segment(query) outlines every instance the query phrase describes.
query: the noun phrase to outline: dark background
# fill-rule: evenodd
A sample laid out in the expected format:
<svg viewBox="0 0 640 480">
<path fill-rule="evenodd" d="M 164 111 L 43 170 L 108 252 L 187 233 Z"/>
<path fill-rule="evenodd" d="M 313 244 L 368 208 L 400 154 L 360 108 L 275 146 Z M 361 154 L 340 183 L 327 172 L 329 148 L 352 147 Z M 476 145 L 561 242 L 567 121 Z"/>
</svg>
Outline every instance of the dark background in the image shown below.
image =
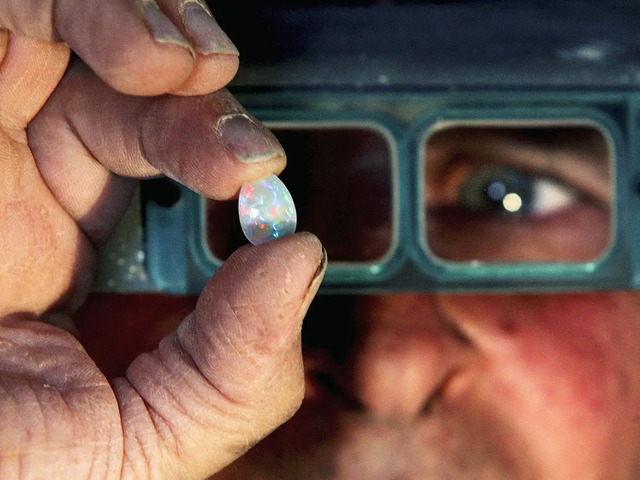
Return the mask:
<svg viewBox="0 0 640 480">
<path fill-rule="evenodd" d="M 343 88 L 431 88 L 458 89 L 494 87 L 503 88 L 519 87 L 550 88 L 573 86 L 595 88 L 636 88 L 640 83 L 640 5 L 627 0 L 536 2 L 512 1 L 456 1 L 414 2 L 386 1 L 298 2 L 281 0 L 258 2 L 209 2 L 214 15 L 241 52 L 241 70 L 233 85 L 240 87 L 312 88 L 329 86 Z"/>
</svg>

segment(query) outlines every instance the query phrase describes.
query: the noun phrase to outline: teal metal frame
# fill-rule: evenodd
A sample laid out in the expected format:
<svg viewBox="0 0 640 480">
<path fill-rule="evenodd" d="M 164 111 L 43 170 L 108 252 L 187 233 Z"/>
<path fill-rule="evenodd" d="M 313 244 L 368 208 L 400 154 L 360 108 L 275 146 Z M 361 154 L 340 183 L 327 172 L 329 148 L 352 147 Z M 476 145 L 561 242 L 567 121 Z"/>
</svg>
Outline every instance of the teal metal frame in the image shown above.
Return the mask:
<svg viewBox="0 0 640 480">
<path fill-rule="evenodd" d="M 238 98 L 252 113 L 269 126 L 290 128 L 341 127 L 364 127 L 376 130 L 389 141 L 393 167 L 393 240 L 389 252 L 379 261 L 367 263 L 330 262 L 321 291 L 328 293 L 374 293 L 400 291 L 446 291 L 451 292 L 596 290 L 640 287 L 640 281 L 640 164 L 638 160 L 640 124 L 639 109 L 640 95 L 632 92 L 560 91 L 498 92 L 445 93 L 371 92 L 361 96 L 352 92 L 242 93 Z M 444 122 L 459 124 L 498 124 L 511 125 L 524 122 L 542 125 L 584 124 L 600 128 L 611 143 L 615 200 L 612 225 L 612 240 L 609 250 L 598 260 L 582 263 L 520 263 L 444 262 L 430 253 L 424 236 L 423 189 L 423 146 L 431 130 Z M 152 202 L 145 205 L 146 259 L 149 275 L 148 290 L 181 294 L 198 292 L 222 263 L 208 251 L 205 235 L 205 199 L 179 185 L 182 198 L 172 207 L 164 207 Z"/>
</svg>

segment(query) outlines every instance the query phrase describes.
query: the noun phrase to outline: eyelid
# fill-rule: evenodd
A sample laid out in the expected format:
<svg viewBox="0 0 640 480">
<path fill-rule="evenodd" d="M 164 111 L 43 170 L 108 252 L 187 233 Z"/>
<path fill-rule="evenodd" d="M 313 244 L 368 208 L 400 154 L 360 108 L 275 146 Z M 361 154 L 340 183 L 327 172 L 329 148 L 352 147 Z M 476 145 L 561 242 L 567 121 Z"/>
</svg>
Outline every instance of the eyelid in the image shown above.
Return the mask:
<svg viewBox="0 0 640 480">
<path fill-rule="evenodd" d="M 608 162 L 588 161 L 574 152 L 546 151 L 540 148 L 524 147 L 522 142 L 512 141 L 495 143 L 475 142 L 476 146 L 456 145 L 451 148 L 429 148 L 426 157 L 427 163 L 427 180 L 426 200 L 429 205 L 452 203 L 456 200 L 450 194 L 456 191 L 466 176 L 479 168 L 495 165 L 519 170 L 529 175 L 548 179 L 571 188 L 596 202 L 605 208 L 610 208 L 612 201 L 612 189 Z"/>
<path fill-rule="evenodd" d="M 612 187 L 610 179 L 611 176 L 609 162 L 588 162 L 580 155 L 574 152 L 551 152 L 537 151 L 525 152 L 520 148 L 514 148 L 509 151 L 505 151 L 500 163 L 511 168 L 522 169 L 526 174 L 549 178 L 557 183 L 569 186 L 607 208 L 611 208 L 612 196 Z"/>
</svg>

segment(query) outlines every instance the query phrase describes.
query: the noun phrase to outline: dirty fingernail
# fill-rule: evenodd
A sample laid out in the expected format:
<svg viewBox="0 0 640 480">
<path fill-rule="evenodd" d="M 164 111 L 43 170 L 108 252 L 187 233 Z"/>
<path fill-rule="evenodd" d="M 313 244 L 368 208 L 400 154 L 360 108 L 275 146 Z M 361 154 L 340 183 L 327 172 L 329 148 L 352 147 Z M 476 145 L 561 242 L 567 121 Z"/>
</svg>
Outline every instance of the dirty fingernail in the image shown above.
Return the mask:
<svg viewBox="0 0 640 480">
<path fill-rule="evenodd" d="M 204 55 L 215 54 L 239 55 L 238 50 L 226 34 L 220 27 L 204 2 L 200 0 L 184 0 L 181 4 L 179 11 L 187 34 L 190 38 L 196 51 Z"/>
<path fill-rule="evenodd" d="M 304 298 L 301 305 L 304 309 L 308 308 L 316 294 L 323 280 L 324 276 L 327 266 L 328 260 L 327 253 L 324 247 L 322 248 L 321 258 L 317 268 L 312 277 L 308 288 Z"/>
<path fill-rule="evenodd" d="M 181 32 L 161 10 L 158 5 L 154 0 L 140 0 L 140 7 L 143 13 L 146 24 L 154 40 L 159 43 L 168 44 L 172 44 L 180 46 L 188 50 L 194 56 L 193 49 L 187 39 L 183 36 Z"/>
<path fill-rule="evenodd" d="M 269 160 L 278 157 L 286 157 L 285 153 L 282 147 L 273 134 L 264 126 L 247 114 L 241 113 L 234 113 L 223 116 L 219 119 L 216 125 L 216 130 L 220 140 L 224 147 L 239 160 L 245 163 L 256 163 Z"/>
<path fill-rule="evenodd" d="M 322 249 L 321 259 L 312 279 L 312 282 L 315 281 L 322 276 L 323 276 L 327 266 L 328 258 L 326 250 L 323 246 Z"/>
</svg>

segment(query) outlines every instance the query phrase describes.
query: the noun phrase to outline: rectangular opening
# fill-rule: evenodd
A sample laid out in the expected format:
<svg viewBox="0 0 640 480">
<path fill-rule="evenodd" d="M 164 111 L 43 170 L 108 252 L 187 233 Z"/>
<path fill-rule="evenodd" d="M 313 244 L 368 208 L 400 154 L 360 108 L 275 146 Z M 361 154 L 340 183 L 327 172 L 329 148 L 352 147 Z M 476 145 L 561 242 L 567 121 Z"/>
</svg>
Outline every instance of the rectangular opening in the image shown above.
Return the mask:
<svg viewBox="0 0 640 480">
<path fill-rule="evenodd" d="M 451 262 L 589 262 L 601 257 L 609 250 L 613 235 L 613 148 L 610 140 L 600 127 L 588 122 L 479 123 L 449 122 L 432 128 L 423 142 L 424 208 L 423 224 L 427 250 L 439 260 Z"/>
<path fill-rule="evenodd" d="M 384 133 L 374 127 L 354 125 L 312 125 L 272 126 L 272 130 L 287 152 L 288 164 L 280 176 L 291 193 L 297 209 L 298 231 L 310 231 L 319 237 L 326 249 L 331 262 L 350 262 L 369 263 L 381 260 L 391 249 L 394 234 L 393 203 L 393 158 L 392 149 Z M 212 254 L 217 260 L 224 260 L 236 249 L 247 242 L 242 233 L 238 220 L 237 200 L 226 202 L 206 201 L 207 243 Z"/>
</svg>

